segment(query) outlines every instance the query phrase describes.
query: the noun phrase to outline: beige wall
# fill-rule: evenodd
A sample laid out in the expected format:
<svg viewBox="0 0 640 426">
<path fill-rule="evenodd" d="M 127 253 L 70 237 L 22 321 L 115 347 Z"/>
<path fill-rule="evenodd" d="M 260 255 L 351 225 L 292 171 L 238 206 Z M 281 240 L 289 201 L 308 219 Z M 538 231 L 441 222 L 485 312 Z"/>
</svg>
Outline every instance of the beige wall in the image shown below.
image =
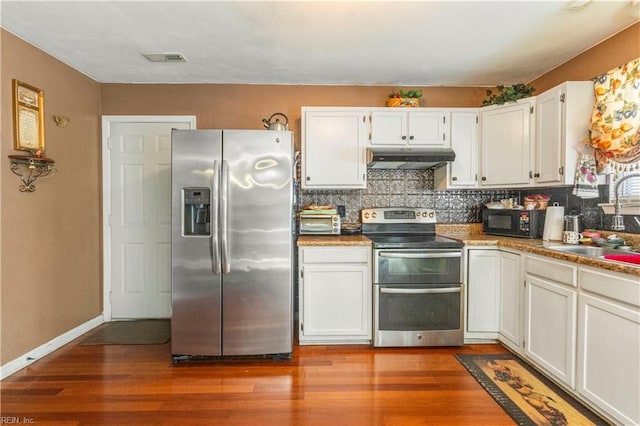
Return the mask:
<svg viewBox="0 0 640 426">
<path fill-rule="evenodd" d="M 0 363 L 4 364 L 100 314 L 102 310 L 101 288 L 100 173 L 99 127 L 100 113 L 100 85 L 7 32 L 1 31 L 1 156 L 1 248 Z M 11 79 L 18 79 L 44 90 L 45 138 L 47 156 L 54 159 L 59 170 L 56 175 L 38 182 L 34 193 L 22 193 L 18 191 L 19 178 L 8 169 L 7 155 L 21 153 L 13 150 Z M 58 128 L 51 117 L 54 113 L 72 117 L 67 128 Z"/>
<path fill-rule="evenodd" d="M 534 94 L 538 94 L 565 81 L 573 81 L 589 80 L 610 70 L 626 63 L 640 56 L 640 22 L 606 40 L 531 82 L 531 84 L 536 90 Z"/>
<path fill-rule="evenodd" d="M 291 120 L 291 127 L 299 144 L 300 106 L 383 106 L 391 87 L 216 85 L 195 84 L 183 85 L 98 84 L 31 46 L 2 30 L 1 35 L 2 144 L 0 172 L 2 176 L 0 250 L 2 254 L 0 303 L 1 341 L 0 364 L 4 364 L 100 314 L 102 310 L 101 256 L 100 115 L 196 114 L 198 128 L 261 128 L 261 120 L 275 112 L 284 112 Z M 36 193 L 26 194 L 17 192 L 18 180 L 5 165 L 7 155 L 15 153 L 12 148 L 11 103 L 11 78 L 17 78 L 43 89 L 45 94 L 47 154 L 56 160 L 59 171 L 57 175 L 38 183 Z M 589 79 L 640 55 L 640 23 L 630 28 L 532 82 L 538 93 L 564 81 Z M 454 107 L 479 106 L 485 95 L 485 88 L 453 88 L 425 87 L 423 106 Z M 71 116 L 71 124 L 65 129 L 57 128 L 50 117 L 53 113 Z"/>
<path fill-rule="evenodd" d="M 294 131 L 296 143 L 299 147 L 301 106 L 384 106 L 387 96 L 395 88 L 389 87 L 359 86 L 298 86 L 186 84 L 178 85 L 102 84 L 102 114 L 130 114 L 134 115 L 157 114 L 183 114 L 196 115 L 198 128 L 223 128 L 262 129 L 262 119 L 276 112 L 283 112 L 290 120 L 289 130 Z M 430 107 L 479 106 L 486 95 L 486 88 L 460 88 L 428 87 L 423 89 L 422 106 Z"/>
</svg>

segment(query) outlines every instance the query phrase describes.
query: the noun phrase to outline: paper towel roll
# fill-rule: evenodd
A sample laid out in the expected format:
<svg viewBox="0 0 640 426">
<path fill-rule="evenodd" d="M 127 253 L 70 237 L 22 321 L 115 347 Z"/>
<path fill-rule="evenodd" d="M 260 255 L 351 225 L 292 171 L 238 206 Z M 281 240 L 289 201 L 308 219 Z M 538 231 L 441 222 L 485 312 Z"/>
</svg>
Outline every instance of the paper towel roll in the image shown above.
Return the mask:
<svg viewBox="0 0 640 426">
<path fill-rule="evenodd" d="M 545 222 L 543 232 L 543 240 L 562 240 L 562 235 L 564 227 L 564 206 L 551 206 L 546 209 Z"/>
</svg>

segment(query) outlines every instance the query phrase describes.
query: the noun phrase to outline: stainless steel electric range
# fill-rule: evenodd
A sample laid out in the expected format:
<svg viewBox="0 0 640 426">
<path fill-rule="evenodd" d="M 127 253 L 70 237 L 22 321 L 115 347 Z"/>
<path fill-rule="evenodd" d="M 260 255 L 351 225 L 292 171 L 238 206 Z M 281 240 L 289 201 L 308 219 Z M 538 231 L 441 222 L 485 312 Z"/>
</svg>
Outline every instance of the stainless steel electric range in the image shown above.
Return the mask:
<svg viewBox="0 0 640 426">
<path fill-rule="evenodd" d="M 374 346 L 381 347 L 410 346 L 459 346 L 463 344 L 463 302 L 464 290 L 462 280 L 461 261 L 463 244 L 454 240 L 436 235 L 436 215 L 434 210 L 419 208 L 372 208 L 361 210 L 362 233 L 373 242 L 374 326 Z"/>
</svg>

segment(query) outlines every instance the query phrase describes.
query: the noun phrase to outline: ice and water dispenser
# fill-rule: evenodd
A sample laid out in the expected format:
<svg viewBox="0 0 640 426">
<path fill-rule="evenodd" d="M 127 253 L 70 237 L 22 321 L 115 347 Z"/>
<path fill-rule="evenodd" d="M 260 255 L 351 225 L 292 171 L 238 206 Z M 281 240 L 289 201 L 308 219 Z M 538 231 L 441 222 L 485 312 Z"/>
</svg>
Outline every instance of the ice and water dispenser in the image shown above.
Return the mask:
<svg viewBox="0 0 640 426">
<path fill-rule="evenodd" d="M 183 216 L 184 220 L 183 227 L 183 236 L 210 236 L 210 189 L 205 187 L 188 187 L 183 189 Z"/>
</svg>

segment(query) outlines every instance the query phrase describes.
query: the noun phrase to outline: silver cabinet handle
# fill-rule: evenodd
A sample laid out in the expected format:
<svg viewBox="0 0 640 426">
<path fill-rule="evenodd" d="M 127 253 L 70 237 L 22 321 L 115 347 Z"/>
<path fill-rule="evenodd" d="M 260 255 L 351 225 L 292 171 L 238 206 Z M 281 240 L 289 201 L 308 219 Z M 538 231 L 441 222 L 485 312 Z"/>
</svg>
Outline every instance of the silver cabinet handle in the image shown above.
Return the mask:
<svg viewBox="0 0 640 426">
<path fill-rule="evenodd" d="M 379 252 L 378 255 L 380 257 L 395 258 L 457 258 L 461 257 L 461 252 L 436 252 L 424 253 L 420 252 L 412 253 L 390 252 Z"/>
<path fill-rule="evenodd" d="M 222 161 L 221 186 L 221 200 L 220 207 L 221 205 L 220 220 L 221 237 L 222 255 L 222 273 L 226 274 L 230 272 L 230 266 L 228 242 L 228 191 L 229 177 L 228 162 L 225 160 Z"/>
<path fill-rule="evenodd" d="M 433 294 L 456 293 L 461 293 L 461 287 L 453 287 L 451 288 L 422 288 L 418 289 L 396 288 L 381 288 L 380 291 L 381 293 L 394 294 Z"/>
<path fill-rule="evenodd" d="M 212 253 L 213 273 L 217 275 L 220 273 L 221 269 L 219 246 L 219 204 L 220 170 L 219 160 L 214 160 L 213 167 L 212 197 L 210 209 L 212 213 L 212 220 L 210 225 L 212 237 L 211 243 L 212 245 Z"/>
</svg>

